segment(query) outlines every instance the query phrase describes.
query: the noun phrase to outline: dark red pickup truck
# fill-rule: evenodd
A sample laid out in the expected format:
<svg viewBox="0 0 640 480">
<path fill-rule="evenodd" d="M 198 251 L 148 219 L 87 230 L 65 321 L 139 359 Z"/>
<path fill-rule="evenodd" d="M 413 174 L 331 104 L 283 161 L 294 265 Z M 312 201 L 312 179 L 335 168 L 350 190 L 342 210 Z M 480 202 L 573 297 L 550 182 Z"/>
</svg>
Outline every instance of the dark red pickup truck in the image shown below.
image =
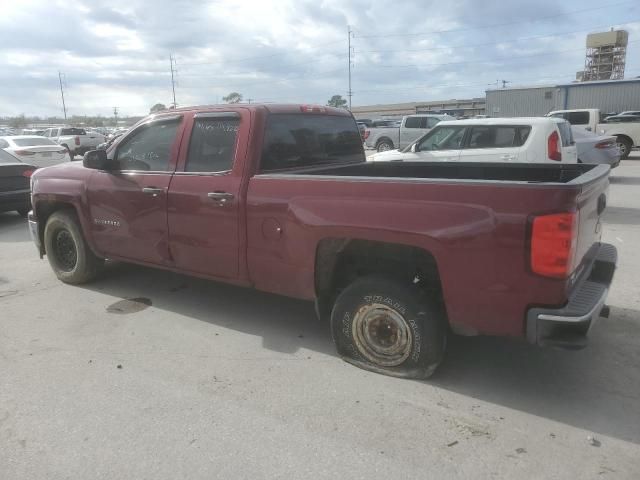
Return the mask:
<svg viewBox="0 0 640 480">
<path fill-rule="evenodd" d="M 328 318 L 339 355 L 362 367 L 396 376 L 428 377 L 442 360 L 448 333 L 521 337 L 534 344 L 582 347 L 593 321 L 608 310 L 604 304 L 616 262 L 616 248 L 600 243 L 601 216 L 606 204 L 609 167 L 592 165 L 421 163 L 366 163 L 357 124 L 348 111 L 316 106 L 232 105 L 180 109 L 153 115 L 140 122 L 107 152 L 87 152 L 83 164 L 71 163 L 39 170 L 33 175 L 30 229 L 42 257 L 45 253 L 56 275 L 67 284 L 91 281 L 100 271 L 105 258 L 148 265 L 316 302 L 319 317 Z"/>
</svg>

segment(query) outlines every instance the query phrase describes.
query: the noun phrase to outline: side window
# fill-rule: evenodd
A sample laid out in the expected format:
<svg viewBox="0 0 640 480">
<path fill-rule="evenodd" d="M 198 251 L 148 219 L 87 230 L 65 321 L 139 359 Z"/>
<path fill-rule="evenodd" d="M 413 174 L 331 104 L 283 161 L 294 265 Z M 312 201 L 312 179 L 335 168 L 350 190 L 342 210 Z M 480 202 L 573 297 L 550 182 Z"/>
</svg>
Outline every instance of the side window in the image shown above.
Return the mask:
<svg viewBox="0 0 640 480">
<path fill-rule="evenodd" d="M 518 147 L 523 145 L 528 137 L 531 129 L 527 126 L 476 126 L 471 128 L 467 148 L 471 149 L 494 148 L 501 148 Z"/>
<path fill-rule="evenodd" d="M 421 118 L 419 117 L 408 117 L 405 122 L 404 128 L 420 128 Z"/>
<path fill-rule="evenodd" d="M 589 125 L 589 112 L 568 112 L 564 118 L 569 121 L 573 125 Z"/>
<path fill-rule="evenodd" d="M 465 131 L 465 127 L 461 126 L 441 126 L 433 129 L 418 142 L 417 147 L 417 151 L 428 151 L 445 150 L 460 149 L 461 147 Z"/>
<path fill-rule="evenodd" d="M 432 128 L 436 126 L 440 121 L 441 120 L 435 117 L 427 117 L 427 121 L 426 128 Z"/>
<path fill-rule="evenodd" d="M 224 118 L 218 117 L 196 119 L 193 126 L 185 171 L 190 172 L 221 172 L 231 170 L 235 154 L 237 133 L 239 128 L 240 119 L 231 117 Z"/>
<path fill-rule="evenodd" d="M 180 121 L 175 120 L 173 121 L 157 122 L 141 127 L 130 137 L 126 139 L 118 147 L 115 158 L 119 162 L 121 170 L 166 171 L 168 167 L 170 159 L 171 148 L 174 142 Z"/>
</svg>

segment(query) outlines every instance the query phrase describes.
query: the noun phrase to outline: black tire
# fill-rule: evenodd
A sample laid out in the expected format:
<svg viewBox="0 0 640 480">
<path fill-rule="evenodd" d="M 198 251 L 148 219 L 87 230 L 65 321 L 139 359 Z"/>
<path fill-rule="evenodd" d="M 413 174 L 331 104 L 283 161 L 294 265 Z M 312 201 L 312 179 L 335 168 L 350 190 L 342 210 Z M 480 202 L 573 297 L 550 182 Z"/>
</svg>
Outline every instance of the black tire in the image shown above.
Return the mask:
<svg viewBox="0 0 640 480">
<path fill-rule="evenodd" d="M 617 137 L 617 144 L 619 148 L 620 152 L 620 159 L 623 160 L 628 158 L 631 152 L 633 146 L 631 141 L 624 137 Z"/>
<path fill-rule="evenodd" d="M 442 360 L 445 351 L 447 330 L 445 316 L 439 302 L 413 286 L 379 276 L 366 276 L 358 279 L 341 292 L 334 305 L 331 315 L 331 331 L 338 353 L 343 359 L 364 369 L 392 376 L 408 378 L 426 378 L 432 375 Z"/>
<path fill-rule="evenodd" d="M 44 241 L 47 258 L 56 276 L 63 282 L 71 284 L 79 284 L 87 282 L 95 278 L 101 272 L 105 260 L 99 258 L 93 254 L 85 240 L 75 212 L 67 210 L 61 210 L 53 213 L 47 221 L 44 233 Z"/>
<path fill-rule="evenodd" d="M 376 150 L 379 152 L 389 151 L 394 149 L 394 146 L 391 140 L 386 139 L 382 139 L 384 140 L 379 141 L 376 146 Z"/>
</svg>

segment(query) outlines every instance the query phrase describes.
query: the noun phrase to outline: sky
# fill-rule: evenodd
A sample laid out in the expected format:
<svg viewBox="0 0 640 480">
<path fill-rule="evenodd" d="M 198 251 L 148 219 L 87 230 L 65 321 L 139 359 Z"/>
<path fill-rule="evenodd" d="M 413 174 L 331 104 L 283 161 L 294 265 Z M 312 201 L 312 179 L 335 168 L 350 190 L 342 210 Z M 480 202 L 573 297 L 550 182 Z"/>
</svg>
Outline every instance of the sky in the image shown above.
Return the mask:
<svg viewBox="0 0 640 480">
<path fill-rule="evenodd" d="M 178 106 L 219 103 L 228 92 L 238 92 L 253 102 L 325 103 L 332 95 L 348 96 L 348 29 L 352 29 L 352 106 L 479 97 L 505 79 L 509 86 L 569 82 L 584 65 L 586 33 L 622 28 L 629 31 L 626 78 L 640 77 L 640 1 L 590 0 L 511 0 L 507 1 L 465 0 L 436 1 L 422 0 L 74 0 L 0 0 L 0 116 L 26 115 L 61 116 L 60 71 L 69 115 L 112 115 L 115 106 L 121 116 L 147 114 L 152 105 L 173 103 L 170 55 L 175 59 L 175 95 Z"/>
</svg>

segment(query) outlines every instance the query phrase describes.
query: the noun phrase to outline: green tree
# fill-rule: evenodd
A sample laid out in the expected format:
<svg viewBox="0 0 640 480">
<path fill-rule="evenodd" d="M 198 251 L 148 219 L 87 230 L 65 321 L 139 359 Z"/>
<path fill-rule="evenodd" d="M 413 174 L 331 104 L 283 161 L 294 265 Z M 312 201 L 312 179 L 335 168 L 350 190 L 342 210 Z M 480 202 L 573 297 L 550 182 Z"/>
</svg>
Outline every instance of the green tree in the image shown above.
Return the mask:
<svg viewBox="0 0 640 480">
<path fill-rule="evenodd" d="M 241 102 L 243 98 L 242 94 L 241 94 L 237 92 L 232 92 L 226 96 L 222 97 L 222 100 L 226 102 L 226 103 L 233 104 L 239 103 Z"/>
<path fill-rule="evenodd" d="M 167 108 L 164 104 L 160 103 L 156 103 L 156 104 L 152 106 L 150 110 L 150 114 L 151 114 L 162 111 L 167 109 Z"/>
<path fill-rule="evenodd" d="M 329 101 L 327 103 L 328 106 L 339 108 L 343 108 L 346 109 L 347 107 L 347 100 L 343 99 L 341 95 L 333 95 Z"/>
</svg>

